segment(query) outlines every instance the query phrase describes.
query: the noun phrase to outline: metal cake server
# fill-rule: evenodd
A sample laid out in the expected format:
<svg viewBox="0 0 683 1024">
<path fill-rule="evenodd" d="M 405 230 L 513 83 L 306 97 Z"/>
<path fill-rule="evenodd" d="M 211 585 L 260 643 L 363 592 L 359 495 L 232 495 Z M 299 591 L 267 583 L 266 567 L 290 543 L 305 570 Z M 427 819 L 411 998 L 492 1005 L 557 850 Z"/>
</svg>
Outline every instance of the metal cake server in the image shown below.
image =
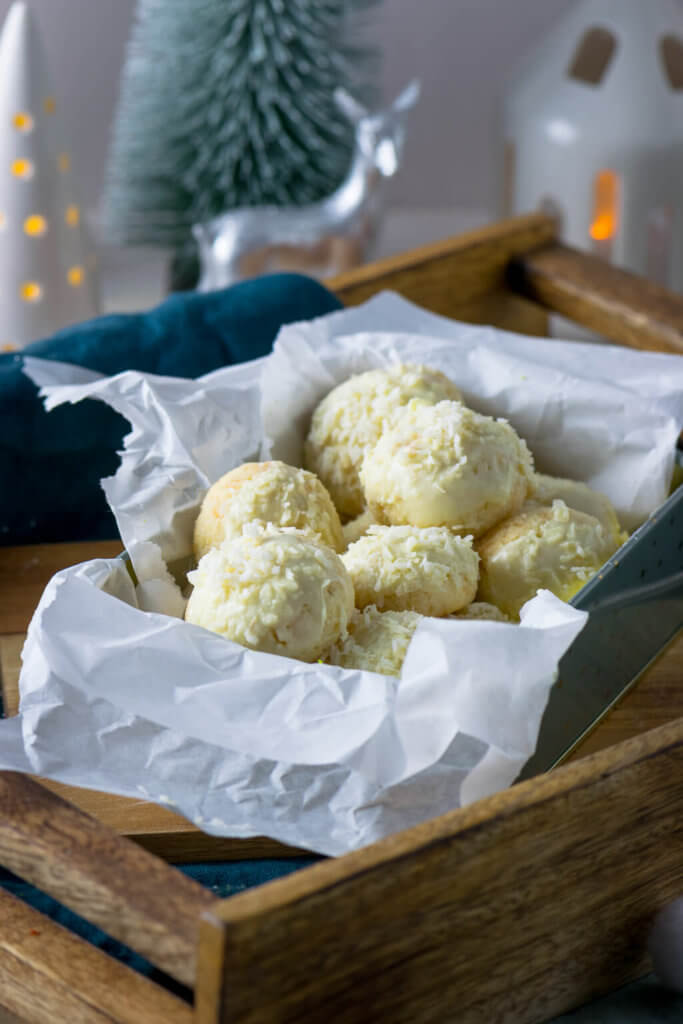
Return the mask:
<svg viewBox="0 0 683 1024">
<path fill-rule="evenodd" d="M 572 605 L 589 612 L 589 621 L 560 662 L 558 680 L 552 690 L 542 721 L 536 751 L 523 768 L 517 781 L 532 777 L 561 763 L 584 737 L 631 687 L 683 625 L 683 490 L 681 486 L 634 534 L 594 578 L 572 600 Z"/>
</svg>

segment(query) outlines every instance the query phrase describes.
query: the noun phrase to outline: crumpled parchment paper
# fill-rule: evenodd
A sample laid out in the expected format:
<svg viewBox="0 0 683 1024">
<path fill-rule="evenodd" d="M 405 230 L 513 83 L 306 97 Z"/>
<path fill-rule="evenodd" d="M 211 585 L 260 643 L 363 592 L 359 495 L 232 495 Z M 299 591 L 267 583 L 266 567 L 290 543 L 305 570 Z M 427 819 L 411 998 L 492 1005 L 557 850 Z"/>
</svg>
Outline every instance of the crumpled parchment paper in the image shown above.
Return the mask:
<svg viewBox="0 0 683 1024">
<path fill-rule="evenodd" d="M 63 571 L 50 581 L 32 621 L 23 657 L 20 717 L 0 725 L 0 765 L 169 805 L 212 834 L 238 836 L 261 834 L 326 854 L 339 854 L 510 785 L 535 747 L 538 729 L 559 660 L 583 627 L 587 616 L 542 590 L 523 610 L 521 625 L 424 619 L 413 637 L 400 680 L 253 652 L 182 620 L 182 573 L 190 558 L 193 520 L 208 483 L 244 460 L 272 456 L 297 463 L 311 410 L 325 393 L 352 373 L 398 361 L 426 362 L 453 377 L 474 409 L 507 417 L 527 441 L 541 471 L 580 478 L 609 495 L 630 529 L 665 499 L 679 424 L 683 419 L 683 359 L 610 347 L 532 339 L 437 318 L 389 293 L 360 307 L 282 329 L 271 356 L 189 382 L 131 372 L 108 378 L 29 358 L 25 370 L 43 389 L 48 407 L 93 396 L 109 403 L 132 422 L 118 474 L 102 483 L 136 572 L 135 585 L 121 559 L 92 561 Z"/>
</svg>

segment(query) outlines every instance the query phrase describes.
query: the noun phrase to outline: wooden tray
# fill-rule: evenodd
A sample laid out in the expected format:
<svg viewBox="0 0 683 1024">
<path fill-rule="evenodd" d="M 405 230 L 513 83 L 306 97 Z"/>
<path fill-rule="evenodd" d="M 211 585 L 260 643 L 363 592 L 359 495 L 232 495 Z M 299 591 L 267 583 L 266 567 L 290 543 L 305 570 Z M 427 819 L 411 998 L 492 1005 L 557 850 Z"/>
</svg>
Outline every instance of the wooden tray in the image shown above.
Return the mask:
<svg viewBox="0 0 683 1024">
<path fill-rule="evenodd" d="M 674 643 L 577 752 L 601 752 L 345 857 L 333 859 L 222 902 L 160 860 L 249 858 L 297 852 L 268 840 L 216 840 L 158 806 L 0 772 L 0 862 L 143 954 L 193 993 L 193 1004 L 134 972 L 0 890 L 0 1001 L 27 1020 L 154 1022 L 394 1021 L 529 1022 L 546 1019 L 646 971 L 646 929 L 657 909 L 683 889 L 683 638 Z M 382 288 L 391 288 L 437 313 L 539 335 L 547 331 L 547 309 L 555 310 L 623 344 L 683 353 L 683 300 L 656 286 L 557 244 L 552 219 L 532 214 L 352 272 L 329 283 L 347 305 L 362 301 Z M 119 553 L 120 544 L 104 542 L 0 549 L 0 663 L 6 709 L 16 710 L 19 654 L 27 623 L 45 583 L 57 569 L 88 558 Z"/>
</svg>

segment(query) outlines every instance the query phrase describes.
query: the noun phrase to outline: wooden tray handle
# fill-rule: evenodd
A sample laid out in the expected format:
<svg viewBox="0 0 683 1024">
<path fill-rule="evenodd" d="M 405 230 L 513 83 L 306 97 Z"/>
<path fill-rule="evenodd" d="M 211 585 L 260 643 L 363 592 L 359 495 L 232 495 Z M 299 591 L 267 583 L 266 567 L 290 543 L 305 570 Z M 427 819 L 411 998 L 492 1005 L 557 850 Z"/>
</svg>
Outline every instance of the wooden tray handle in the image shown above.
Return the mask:
<svg viewBox="0 0 683 1024">
<path fill-rule="evenodd" d="M 561 244 L 551 244 L 512 258 L 508 271 L 508 284 L 513 290 L 570 319 L 616 342 L 636 348 L 678 353 L 683 353 L 683 298 L 641 277 L 608 264 L 597 257 Z"/>
<path fill-rule="evenodd" d="M 0 1002 L 27 1024 L 46 1024 L 49 1020 L 74 1024 L 192 1024 L 194 1014 L 191 1006 L 166 990 L 70 932 L 42 914 L 0 889 L 0 919 L 3 923 L 0 938 Z M 6 1020 L 0 1008 L 0 1019 Z"/>
<path fill-rule="evenodd" d="M 115 938 L 147 957 L 152 963 L 185 985 L 194 986 L 200 914 L 214 903 L 213 894 L 166 863 L 117 834 L 21 773 L 0 772 L 0 864 L 41 889 Z"/>
</svg>

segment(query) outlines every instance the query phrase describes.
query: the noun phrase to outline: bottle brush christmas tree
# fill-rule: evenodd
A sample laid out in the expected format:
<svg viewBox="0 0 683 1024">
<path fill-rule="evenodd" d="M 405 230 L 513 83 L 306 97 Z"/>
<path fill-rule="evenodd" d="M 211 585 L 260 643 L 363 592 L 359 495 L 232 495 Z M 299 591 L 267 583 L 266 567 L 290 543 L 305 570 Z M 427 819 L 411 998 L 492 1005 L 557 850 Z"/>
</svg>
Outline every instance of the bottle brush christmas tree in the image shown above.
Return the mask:
<svg viewBox="0 0 683 1024">
<path fill-rule="evenodd" d="M 333 191 L 349 168 L 354 130 L 335 105 L 333 93 L 340 86 L 366 102 L 373 97 L 372 77 L 378 63 L 375 49 L 356 42 L 369 10 L 381 0 L 139 0 L 121 87 L 105 186 L 104 215 L 109 239 L 120 244 L 149 244 L 174 250 L 173 287 L 191 287 L 197 275 L 191 226 L 232 208 L 262 204 L 301 205 L 321 198 Z"/>
</svg>

